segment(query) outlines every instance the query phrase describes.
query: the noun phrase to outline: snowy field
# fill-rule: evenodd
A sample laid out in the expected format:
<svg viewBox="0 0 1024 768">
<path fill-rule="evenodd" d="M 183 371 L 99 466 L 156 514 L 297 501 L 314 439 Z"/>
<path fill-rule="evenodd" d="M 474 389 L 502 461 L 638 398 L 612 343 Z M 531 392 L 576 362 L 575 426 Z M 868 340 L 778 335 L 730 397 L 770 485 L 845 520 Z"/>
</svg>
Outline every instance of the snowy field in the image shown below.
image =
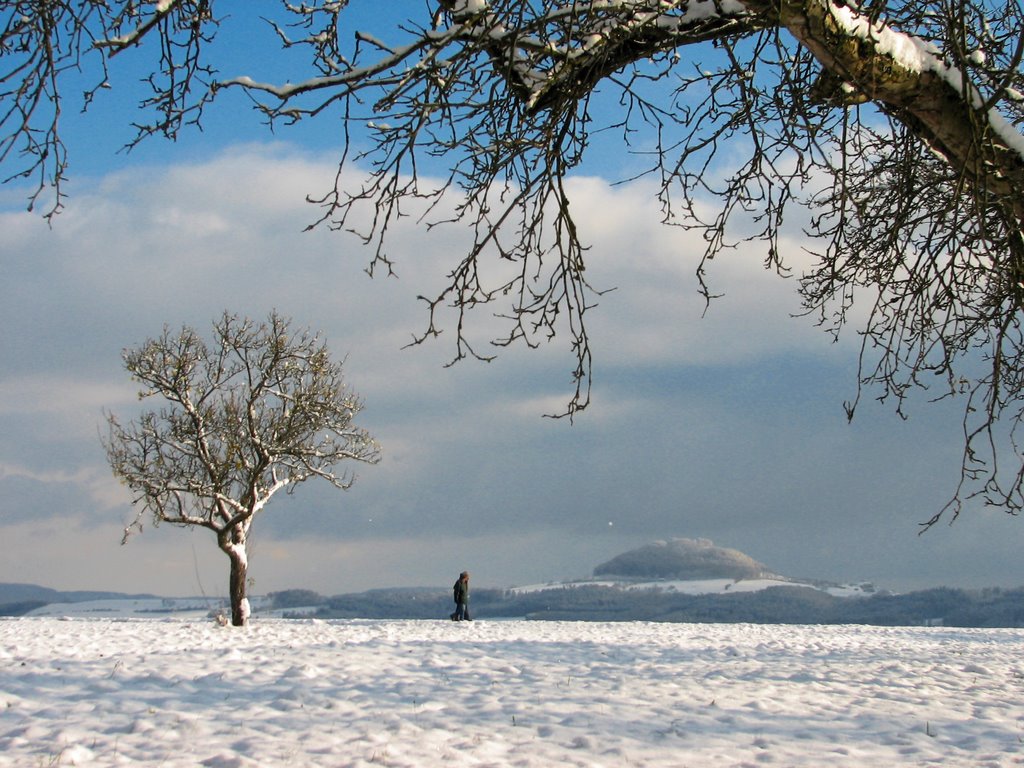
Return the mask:
<svg viewBox="0 0 1024 768">
<path fill-rule="evenodd" d="M 922 766 L 1005 766 L 1024 763 L 1024 630 L 496 621 L 332 621 L 257 619 L 245 630 L 219 626 L 207 619 L 0 619 L 0 766 L 538 766 Z"/>
<path fill-rule="evenodd" d="M 525 594 L 557 589 L 570 589 L 593 586 L 615 588 L 630 591 L 642 591 L 649 590 L 694 595 L 703 595 L 761 591 L 775 587 L 801 587 L 818 590 L 839 597 L 865 597 L 875 592 L 875 588 L 869 583 L 841 585 L 818 585 L 789 580 L 769 579 L 724 579 L 694 579 L 684 580 L 660 579 L 653 581 L 625 582 L 621 580 L 590 579 L 573 582 L 539 584 L 512 588 L 508 591 L 514 594 Z"/>
</svg>

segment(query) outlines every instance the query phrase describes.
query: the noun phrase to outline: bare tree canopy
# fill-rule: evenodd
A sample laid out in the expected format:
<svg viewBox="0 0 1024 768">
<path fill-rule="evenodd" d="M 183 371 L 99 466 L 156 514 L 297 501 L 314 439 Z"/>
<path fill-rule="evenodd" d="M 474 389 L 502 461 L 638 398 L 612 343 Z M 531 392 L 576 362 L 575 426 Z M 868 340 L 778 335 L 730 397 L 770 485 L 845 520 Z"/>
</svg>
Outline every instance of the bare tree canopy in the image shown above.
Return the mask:
<svg viewBox="0 0 1024 768">
<path fill-rule="evenodd" d="M 1024 507 L 1024 466 L 1017 436 L 1024 412 L 1021 308 L 1024 297 L 1024 74 L 1024 7 L 1019 0 L 900 1 L 782 0 L 434 0 L 374 30 L 353 30 L 346 0 L 282 3 L 271 24 L 286 56 L 295 57 L 306 76 L 256 77 L 213 72 L 207 54 L 226 18 L 217 0 L 162 0 L 158 2 L 5 3 L 0 42 L 0 162 L 38 180 L 59 207 L 66 160 L 58 132 L 60 75 L 91 57 L 99 63 L 91 100 L 119 53 L 138 47 L 156 52 L 136 141 L 156 133 L 173 138 L 226 90 L 244 89 L 272 125 L 333 114 L 345 117 L 341 165 L 369 167 L 369 176 L 360 188 L 341 185 L 313 199 L 321 208 L 318 224 L 352 230 L 368 210 L 371 229 L 356 232 L 375 248 L 371 270 L 394 268 L 385 244 L 389 226 L 415 201 L 428 206 L 426 226 L 457 220 L 473 232 L 472 246 L 451 269 L 446 290 L 424 298 L 430 314 L 420 341 L 438 333 L 437 310 L 452 305 L 458 314 L 455 357 L 482 356 L 464 332 L 470 309 L 495 302 L 509 324 L 498 345 L 568 336 L 577 360 L 570 415 L 589 403 L 591 351 L 584 318 L 600 293 L 586 279 L 587 236 L 576 227 L 565 182 L 598 142 L 611 136 L 636 153 L 637 173 L 655 180 L 666 224 L 697 229 L 707 242 L 697 267 L 708 300 L 714 292 L 705 272 L 716 255 L 747 240 L 761 244 L 766 266 L 784 273 L 793 259 L 780 245 L 786 213 L 803 211 L 815 262 L 798 280 L 805 307 L 829 332 L 838 333 L 854 315 L 863 340 L 857 395 L 847 406 L 851 417 L 864 390 L 901 404 L 911 390 L 924 388 L 932 398 L 961 398 L 965 407 L 962 473 L 947 510 L 958 515 L 963 501 L 975 497 L 1014 513 Z M 429 185 L 425 167 L 445 169 L 440 184 Z M 486 264 L 506 265 L 497 281 Z"/>
<path fill-rule="evenodd" d="M 325 344 L 317 337 L 291 328 L 290 321 L 273 313 L 263 325 L 226 313 L 213 326 L 213 345 L 209 345 L 188 326 L 175 333 L 166 328 L 160 336 L 123 353 L 126 369 L 141 386 L 140 398 L 159 397 L 168 403 L 163 409 L 146 411 L 127 425 L 111 414 L 105 448 L 113 473 L 132 491 L 137 512 L 134 522 L 125 529 L 124 540 L 141 527 L 143 519 L 211 530 L 231 563 L 229 590 L 234 625 L 247 623 L 247 537 L 254 518 L 278 491 L 289 491 L 310 478 L 321 478 L 342 490 L 349 488 L 355 476 L 334 469 L 341 461 L 378 462 L 379 448 L 366 431 L 352 424 L 362 404 L 343 382 L 341 364 L 332 361 Z"/>
</svg>

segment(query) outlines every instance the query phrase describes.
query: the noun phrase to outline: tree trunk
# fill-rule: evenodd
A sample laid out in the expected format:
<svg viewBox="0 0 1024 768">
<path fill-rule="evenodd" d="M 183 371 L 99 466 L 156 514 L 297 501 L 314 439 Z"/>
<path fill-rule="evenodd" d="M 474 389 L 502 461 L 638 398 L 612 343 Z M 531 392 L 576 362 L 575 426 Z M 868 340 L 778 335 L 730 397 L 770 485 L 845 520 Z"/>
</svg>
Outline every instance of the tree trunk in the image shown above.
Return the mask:
<svg viewBox="0 0 1024 768">
<path fill-rule="evenodd" d="M 235 626 L 245 626 L 248 617 L 246 589 L 247 564 L 244 557 L 229 555 L 231 559 L 229 591 L 231 608 L 231 623 Z"/>
<path fill-rule="evenodd" d="M 221 549 L 228 555 L 230 561 L 229 594 L 231 612 L 231 625 L 236 626 L 246 626 L 250 613 L 250 608 L 246 593 L 247 587 L 247 573 L 246 526 L 240 524 L 235 526 L 229 531 L 222 534 L 220 538 Z"/>
<path fill-rule="evenodd" d="M 1001 120 L 990 105 L 981 105 L 981 98 L 968 83 L 956 85 L 956 78 L 966 78 L 963 74 L 950 75 L 951 81 L 938 69 L 921 71 L 909 68 L 878 40 L 883 27 L 876 27 L 876 36 L 861 37 L 842 28 L 835 17 L 833 5 L 819 0 L 787 0 L 780 4 L 780 21 L 815 57 L 833 75 L 854 85 L 864 95 L 901 122 L 969 180 L 978 191 L 978 197 L 995 195 L 1007 200 L 1006 210 L 1013 218 L 1009 225 L 1011 232 L 1024 220 L 1024 203 L 1020 202 L 1019 191 L 1024 188 L 1024 157 L 1005 135 L 1017 133 L 1013 127 L 1002 133 L 995 121 Z M 764 3 L 751 0 L 743 4 L 758 9 Z"/>
</svg>

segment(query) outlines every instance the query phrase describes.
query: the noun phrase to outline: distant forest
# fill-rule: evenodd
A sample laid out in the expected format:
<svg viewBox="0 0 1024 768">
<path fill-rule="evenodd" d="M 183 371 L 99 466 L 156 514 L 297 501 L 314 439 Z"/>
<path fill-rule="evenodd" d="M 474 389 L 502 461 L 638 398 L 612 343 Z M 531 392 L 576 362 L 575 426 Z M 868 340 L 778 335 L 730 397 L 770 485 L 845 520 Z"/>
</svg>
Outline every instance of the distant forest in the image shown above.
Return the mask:
<svg viewBox="0 0 1024 768">
<path fill-rule="evenodd" d="M 944 587 L 902 594 L 879 593 L 867 597 L 841 598 L 808 587 L 782 586 L 759 591 L 709 595 L 689 595 L 657 590 L 632 590 L 596 585 L 581 585 L 524 593 L 501 590 L 475 589 L 469 607 L 474 618 L 524 617 L 533 620 L 641 621 L 711 623 L 861 624 L 886 626 L 935 625 L 958 627 L 1024 627 L 1024 588 L 968 590 Z M 293 617 L 344 618 L 401 618 L 422 619 L 447 617 L 453 607 L 449 590 L 417 589 L 386 589 L 327 597 L 305 590 L 293 590 L 269 594 L 271 606 Z"/>
</svg>

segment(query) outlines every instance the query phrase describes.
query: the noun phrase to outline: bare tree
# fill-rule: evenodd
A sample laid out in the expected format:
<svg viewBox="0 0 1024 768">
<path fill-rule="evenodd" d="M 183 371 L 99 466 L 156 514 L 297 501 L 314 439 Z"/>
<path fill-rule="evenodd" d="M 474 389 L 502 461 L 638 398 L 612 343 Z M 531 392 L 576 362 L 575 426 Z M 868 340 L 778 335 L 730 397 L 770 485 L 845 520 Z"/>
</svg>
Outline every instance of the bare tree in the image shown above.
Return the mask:
<svg viewBox="0 0 1024 768">
<path fill-rule="evenodd" d="M 366 209 L 372 225 L 356 233 L 375 247 L 371 271 L 395 266 L 386 246 L 388 227 L 414 200 L 428 205 L 428 227 L 454 219 L 475 233 L 471 247 L 453 267 L 444 291 L 424 298 L 429 316 L 418 342 L 438 334 L 442 306 L 456 309 L 455 359 L 482 356 L 465 332 L 470 309 L 495 302 L 509 322 L 498 346 L 567 335 L 576 355 L 575 391 L 565 412 L 570 416 L 589 403 L 591 350 L 584 317 L 601 293 L 585 279 L 587 237 L 576 226 L 565 181 L 584 161 L 597 135 L 614 135 L 647 164 L 639 173 L 657 179 L 665 223 L 699 230 L 707 245 L 695 260 L 706 298 L 714 296 L 709 266 L 716 255 L 746 240 L 761 242 L 766 267 L 786 273 L 793 256 L 782 251 L 783 223 L 795 208 L 805 212 L 816 264 L 798 277 L 806 310 L 833 334 L 846 326 L 852 306 L 867 307 L 857 394 L 847 405 L 851 418 L 865 390 L 895 401 L 899 413 L 910 390 L 964 401 L 962 472 L 949 504 L 929 525 L 973 496 L 1014 513 L 1024 508 L 1024 463 L 1017 439 L 1024 414 L 1021 308 L 1024 295 L 1024 73 L 1024 5 L 1015 0 L 435 0 L 373 34 L 351 31 L 347 0 L 284 3 L 272 25 L 285 52 L 306 66 L 307 78 L 222 77 L 203 62 L 220 24 L 213 0 L 165 0 L 159 3 L 4 3 L 23 13 L 0 37 L 3 160 L 19 140 L 28 147 L 28 168 L 56 186 L 62 173 L 55 123 L 38 125 L 22 82 L 44 82 L 67 57 L 28 57 L 42 48 L 81 55 L 85 48 L 102 62 L 100 84 L 113 58 L 139 45 L 159 51 L 136 141 L 154 133 L 174 137 L 226 89 L 243 89 L 271 124 L 291 123 L 331 113 L 345 117 L 340 167 L 369 166 L 369 176 L 360 188 L 341 185 L 311 199 L 322 208 L 317 224 L 353 230 Z M 488 281 L 490 260 L 513 266 L 511 277 Z M 370 150 L 358 153 L 348 132 L 368 130 Z M 439 185 L 428 185 L 422 167 L 446 169 Z M 455 213 L 438 203 L 455 195 Z M 715 215 L 705 216 L 708 200 L 718 202 Z"/>
<path fill-rule="evenodd" d="M 336 472 L 335 465 L 347 460 L 376 464 L 380 450 L 367 432 L 352 423 L 362 404 L 343 383 L 341 363 L 332 362 L 325 343 L 307 331 L 293 331 L 290 321 L 273 312 L 263 325 L 227 313 L 213 325 L 213 345 L 208 345 L 188 326 L 175 333 L 165 328 L 161 336 L 123 354 L 126 369 L 142 387 L 139 398 L 160 397 L 167 403 L 161 410 L 146 411 L 126 425 L 111 413 L 105 447 L 113 473 L 133 491 L 137 517 L 125 528 L 124 541 L 142 528 L 143 519 L 211 530 L 230 561 L 229 591 L 232 623 L 237 626 L 247 623 L 247 537 L 254 518 L 280 490 L 290 491 L 306 480 L 319 477 L 342 490 L 350 488 L 355 475 Z"/>
</svg>

